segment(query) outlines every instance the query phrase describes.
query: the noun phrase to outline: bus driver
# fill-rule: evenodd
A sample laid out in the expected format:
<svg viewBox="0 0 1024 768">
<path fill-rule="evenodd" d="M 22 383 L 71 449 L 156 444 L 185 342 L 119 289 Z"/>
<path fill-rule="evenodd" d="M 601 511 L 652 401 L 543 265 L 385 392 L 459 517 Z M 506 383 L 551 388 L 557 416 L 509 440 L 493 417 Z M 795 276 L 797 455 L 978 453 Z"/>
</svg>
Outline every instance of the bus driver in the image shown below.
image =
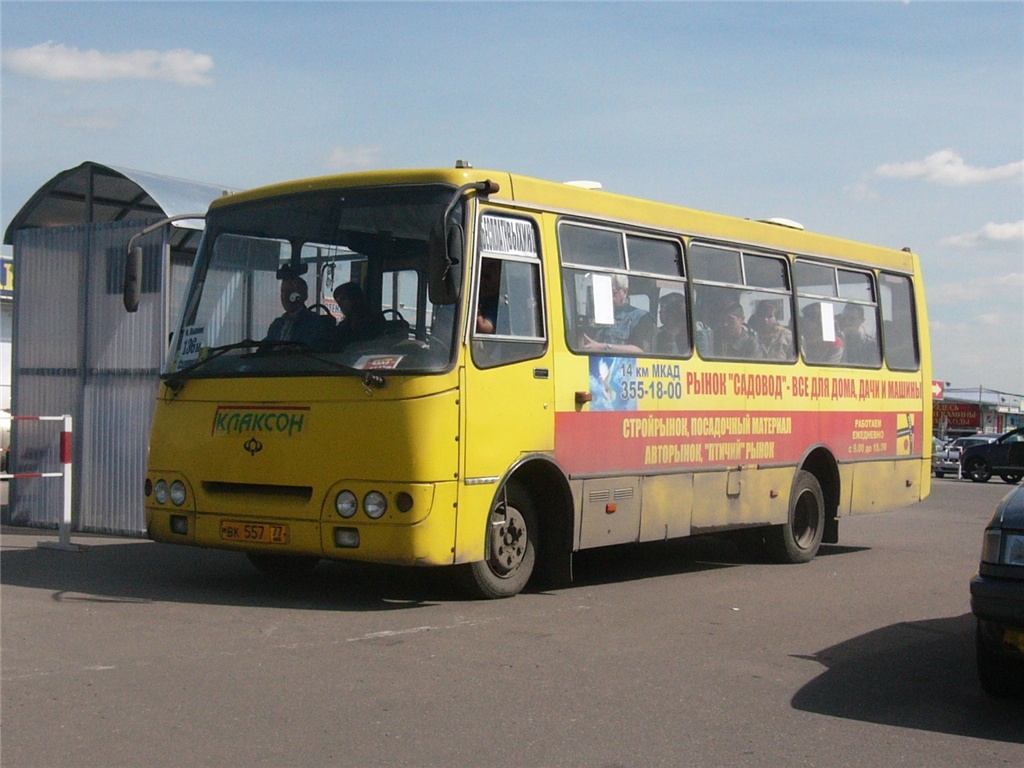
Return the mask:
<svg viewBox="0 0 1024 768">
<path fill-rule="evenodd" d="M 294 274 L 288 274 L 281 280 L 280 297 L 284 313 L 271 323 L 264 341 L 292 341 L 312 347 L 320 338 L 325 326 L 323 317 L 317 315 L 305 305 L 308 297 L 308 287 L 304 279 Z"/>
</svg>

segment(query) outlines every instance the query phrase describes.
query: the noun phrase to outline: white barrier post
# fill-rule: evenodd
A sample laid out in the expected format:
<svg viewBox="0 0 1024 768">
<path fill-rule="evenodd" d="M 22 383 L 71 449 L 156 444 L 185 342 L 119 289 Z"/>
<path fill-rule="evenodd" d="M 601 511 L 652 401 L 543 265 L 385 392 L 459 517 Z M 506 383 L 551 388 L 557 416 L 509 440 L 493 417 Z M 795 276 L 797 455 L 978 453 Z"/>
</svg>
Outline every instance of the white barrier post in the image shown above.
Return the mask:
<svg viewBox="0 0 1024 768">
<path fill-rule="evenodd" d="M 82 547 L 71 543 L 70 539 L 72 520 L 72 417 L 64 414 L 60 448 L 60 461 L 62 466 L 63 488 L 63 503 L 62 518 L 59 524 L 59 537 L 57 542 L 39 542 L 37 547 L 58 549 L 65 551 L 81 551 Z"/>
<path fill-rule="evenodd" d="M 62 472 L 22 473 L 0 475 L 0 480 L 9 480 L 23 478 L 40 478 L 63 477 L 63 506 L 61 520 L 58 525 L 59 537 L 57 542 L 43 541 L 38 543 L 38 547 L 56 549 L 66 551 L 81 551 L 83 547 L 71 543 L 70 539 L 72 523 L 72 419 L 71 415 L 55 416 L 13 416 L 9 414 L 0 414 L 0 418 L 7 418 L 13 421 L 63 421 L 63 427 L 60 442 L 60 460 L 62 467 Z"/>
</svg>

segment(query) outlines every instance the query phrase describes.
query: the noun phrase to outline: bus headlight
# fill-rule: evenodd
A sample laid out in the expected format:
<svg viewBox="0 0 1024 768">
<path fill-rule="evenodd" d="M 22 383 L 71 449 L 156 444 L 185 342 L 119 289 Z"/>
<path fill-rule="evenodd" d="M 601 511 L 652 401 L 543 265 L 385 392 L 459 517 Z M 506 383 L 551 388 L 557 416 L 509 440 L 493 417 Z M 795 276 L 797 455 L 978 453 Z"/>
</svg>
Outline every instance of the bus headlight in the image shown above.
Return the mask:
<svg viewBox="0 0 1024 768">
<path fill-rule="evenodd" d="M 186 491 L 185 484 L 179 480 L 175 480 L 170 487 L 170 499 L 174 505 L 181 506 L 185 503 L 186 497 Z"/>
<path fill-rule="evenodd" d="M 358 501 L 354 493 L 348 490 L 342 490 L 335 499 L 335 507 L 338 514 L 344 518 L 350 518 L 355 514 L 358 509 Z"/>
<path fill-rule="evenodd" d="M 382 493 L 375 491 L 371 491 L 364 496 L 363 505 L 365 513 L 372 519 L 379 519 L 386 513 L 388 504 L 386 498 Z"/>
<path fill-rule="evenodd" d="M 168 501 L 169 495 L 169 490 L 167 482 L 161 479 L 162 480 L 157 480 L 154 486 L 154 496 L 156 501 L 160 504 L 164 504 Z"/>
</svg>

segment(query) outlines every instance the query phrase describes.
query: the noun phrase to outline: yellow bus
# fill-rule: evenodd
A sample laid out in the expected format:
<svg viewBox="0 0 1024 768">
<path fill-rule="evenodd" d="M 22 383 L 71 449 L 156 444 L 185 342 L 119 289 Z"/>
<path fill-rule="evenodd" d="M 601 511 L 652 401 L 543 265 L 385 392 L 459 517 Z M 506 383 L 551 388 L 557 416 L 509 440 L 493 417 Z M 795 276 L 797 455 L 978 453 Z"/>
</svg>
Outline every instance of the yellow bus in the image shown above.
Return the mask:
<svg viewBox="0 0 1024 768">
<path fill-rule="evenodd" d="M 281 573 L 309 567 L 320 558 L 455 568 L 475 596 L 514 596 L 536 574 L 566 580 L 574 551 L 724 531 L 780 562 L 805 562 L 838 537 L 839 518 L 917 502 L 930 492 L 930 354 L 921 268 L 916 254 L 809 233 L 790 220 L 747 220 L 613 194 L 590 183 L 557 183 L 458 164 L 452 169 L 370 172 L 295 181 L 223 197 L 213 203 L 161 378 L 145 482 L 148 534 L 157 541 L 244 551 L 259 569 Z"/>
</svg>

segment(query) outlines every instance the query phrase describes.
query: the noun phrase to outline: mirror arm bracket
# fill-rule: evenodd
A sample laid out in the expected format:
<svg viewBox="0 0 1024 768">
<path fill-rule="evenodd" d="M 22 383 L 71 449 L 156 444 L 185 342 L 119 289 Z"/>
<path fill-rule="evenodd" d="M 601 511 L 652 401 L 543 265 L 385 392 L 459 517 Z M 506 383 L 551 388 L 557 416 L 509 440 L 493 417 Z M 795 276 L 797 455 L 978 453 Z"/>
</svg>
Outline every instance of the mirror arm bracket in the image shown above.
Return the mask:
<svg viewBox="0 0 1024 768">
<path fill-rule="evenodd" d="M 142 251 L 141 246 L 136 246 L 136 242 L 141 238 L 173 222 L 187 219 L 198 220 L 205 220 L 205 214 L 181 214 L 165 218 L 146 227 L 133 235 L 129 240 L 127 245 L 123 286 L 123 300 L 126 311 L 130 313 L 137 311 L 141 292 L 142 272 Z"/>
</svg>

